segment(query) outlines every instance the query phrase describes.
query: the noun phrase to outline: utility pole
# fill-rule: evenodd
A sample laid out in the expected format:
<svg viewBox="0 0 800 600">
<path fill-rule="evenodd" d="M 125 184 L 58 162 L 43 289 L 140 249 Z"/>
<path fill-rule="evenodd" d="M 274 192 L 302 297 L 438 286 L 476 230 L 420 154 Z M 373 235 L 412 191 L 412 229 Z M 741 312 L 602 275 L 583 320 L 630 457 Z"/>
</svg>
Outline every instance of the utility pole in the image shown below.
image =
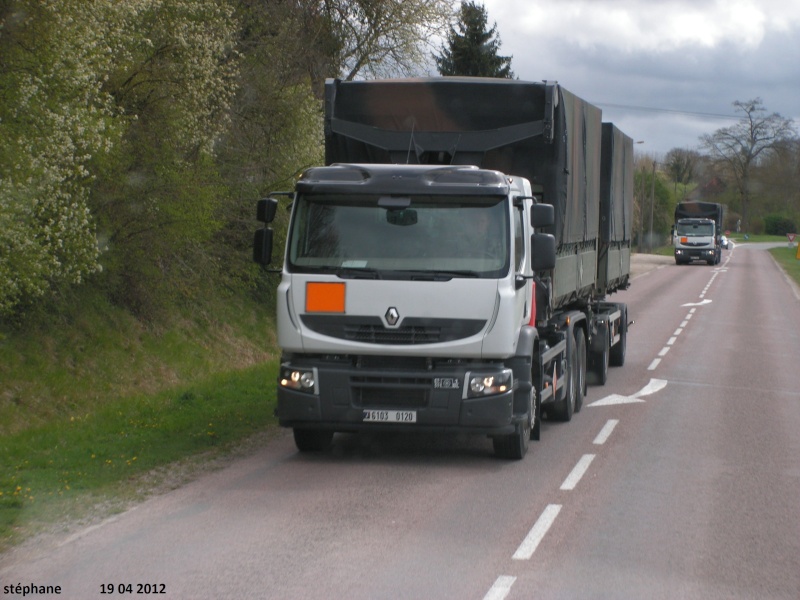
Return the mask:
<svg viewBox="0 0 800 600">
<path fill-rule="evenodd" d="M 654 159 L 652 166 L 651 196 L 650 211 L 650 219 L 649 236 L 648 245 L 649 253 L 652 253 L 653 247 L 653 224 L 654 202 L 655 175 L 656 167 L 656 162 Z"/>
</svg>

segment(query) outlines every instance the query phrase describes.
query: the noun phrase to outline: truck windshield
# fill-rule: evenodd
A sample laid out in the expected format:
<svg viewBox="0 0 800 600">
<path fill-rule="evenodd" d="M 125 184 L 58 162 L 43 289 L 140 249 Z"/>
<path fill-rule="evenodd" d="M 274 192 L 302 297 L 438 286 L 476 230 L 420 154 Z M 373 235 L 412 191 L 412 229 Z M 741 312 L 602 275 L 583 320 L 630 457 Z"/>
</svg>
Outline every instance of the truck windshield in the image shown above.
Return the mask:
<svg viewBox="0 0 800 600">
<path fill-rule="evenodd" d="M 509 237 L 508 214 L 504 197 L 444 196 L 415 196 L 402 198 L 337 194 L 298 194 L 290 232 L 287 267 L 294 272 L 335 272 L 345 277 L 370 276 L 393 279 L 411 278 L 464 277 L 496 278 L 505 275 L 509 268 Z"/>
<path fill-rule="evenodd" d="M 678 221 L 677 226 L 677 234 L 683 236 L 714 236 L 714 226 L 713 222 L 686 222 Z"/>
</svg>

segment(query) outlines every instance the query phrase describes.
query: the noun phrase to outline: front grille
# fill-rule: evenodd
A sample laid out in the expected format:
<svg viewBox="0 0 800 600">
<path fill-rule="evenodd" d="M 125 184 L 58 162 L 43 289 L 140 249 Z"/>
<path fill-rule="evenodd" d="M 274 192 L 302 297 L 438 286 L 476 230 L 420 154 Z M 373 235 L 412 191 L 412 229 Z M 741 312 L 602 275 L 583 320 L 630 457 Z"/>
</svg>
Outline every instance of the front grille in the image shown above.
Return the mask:
<svg viewBox="0 0 800 600">
<path fill-rule="evenodd" d="M 404 319 L 400 327 L 394 328 L 386 328 L 380 318 L 364 316 L 307 314 L 301 316 L 304 325 L 311 330 L 324 335 L 340 339 L 365 343 L 383 345 L 410 345 L 427 344 L 452 341 L 469 337 L 478 334 L 485 326 L 487 321 L 474 319 L 449 319 L 443 318 L 431 319 L 411 317 Z"/>
<path fill-rule="evenodd" d="M 368 355 L 358 356 L 356 365 L 358 368 L 369 369 L 383 369 L 411 371 L 425 371 L 430 369 L 429 359 L 424 357 L 402 356 Z"/>
<path fill-rule="evenodd" d="M 354 405 L 364 407 L 423 408 L 427 406 L 432 382 L 430 378 L 419 377 L 359 376 L 355 376 L 350 378 Z"/>
<path fill-rule="evenodd" d="M 354 391 L 354 405 L 362 407 L 374 407 L 408 409 L 420 409 L 426 407 L 428 403 L 427 396 L 425 392 L 418 390 L 379 389 L 369 388 L 361 388 Z"/>
<path fill-rule="evenodd" d="M 401 345 L 414 344 L 426 344 L 439 342 L 441 338 L 441 327 L 400 327 L 396 329 L 388 329 L 380 325 L 346 325 L 342 328 L 344 339 L 361 342 L 381 344 L 397 344 Z"/>
</svg>

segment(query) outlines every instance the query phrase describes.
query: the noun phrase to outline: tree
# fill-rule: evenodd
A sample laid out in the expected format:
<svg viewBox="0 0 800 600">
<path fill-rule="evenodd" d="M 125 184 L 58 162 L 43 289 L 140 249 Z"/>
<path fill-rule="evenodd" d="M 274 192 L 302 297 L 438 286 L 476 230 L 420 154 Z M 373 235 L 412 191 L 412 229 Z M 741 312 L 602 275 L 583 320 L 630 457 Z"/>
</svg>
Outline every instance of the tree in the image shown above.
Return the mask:
<svg viewBox="0 0 800 600">
<path fill-rule="evenodd" d="M 96 177 L 90 205 L 98 225 L 106 271 L 104 282 L 112 298 L 147 320 L 176 297 L 190 294 L 197 282 L 208 280 L 213 266 L 208 255 L 208 240 L 220 228 L 218 205 L 226 193 L 216 165 L 215 146 L 229 124 L 229 111 L 238 80 L 238 55 L 235 50 L 239 26 L 228 3 L 217 0 L 133 0 L 126 2 L 106 1 L 110 6 L 105 27 L 118 24 L 118 41 L 110 67 L 96 74 L 104 80 L 103 90 L 113 99 L 117 126 L 122 129 L 121 139 L 107 158 L 92 162 Z"/>
<path fill-rule="evenodd" d="M 662 244 L 669 232 L 673 219 L 675 203 L 664 180 L 664 175 L 659 168 L 663 164 L 658 162 L 651 156 L 644 155 L 636 159 L 634 170 L 634 227 L 638 232 L 636 244 L 639 252 L 650 251 Z"/>
<path fill-rule="evenodd" d="M 699 153 L 691 150 L 674 148 L 667 153 L 664 163 L 667 172 L 674 185 L 674 191 L 677 197 L 677 188 L 679 184 L 685 186 L 694 181 L 696 174 L 696 169 L 700 158 Z"/>
<path fill-rule="evenodd" d="M 238 92 L 233 102 L 229 127 L 217 145 L 217 161 L 228 191 L 221 199 L 220 216 L 223 225 L 214 238 L 214 250 L 221 264 L 240 266 L 219 274 L 227 287 L 256 287 L 263 298 L 274 294 L 274 282 L 251 259 L 253 237 L 254 201 L 272 191 L 293 189 L 295 176 L 303 168 L 324 162 L 322 103 L 315 94 L 322 91 L 325 78 L 337 74 L 338 42 L 330 30 L 329 23 L 316 0 L 288 1 L 239 0 L 237 13 L 240 29 L 238 47 L 241 58 Z M 274 224 L 275 248 L 281 247 L 287 228 L 289 211 L 279 210 Z"/>
<path fill-rule="evenodd" d="M 426 65 L 430 40 L 442 34 L 452 14 L 451 3 L 447 0 L 322 0 L 322 9 L 338 42 L 338 60 L 342 77 L 348 81 L 365 74 L 372 77 L 414 74 Z"/>
<path fill-rule="evenodd" d="M 455 27 L 450 27 L 446 46 L 443 46 L 440 53 L 434 57 L 439 73 L 444 76 L 474 76 L 508 78 L 514 78 L 510 65 L 512 57 L 499 56 L 498 52 L 501 44 L 495 23 L 492 28 L 487 30 L 488 13 L 484 6 L 471 1 L 461 3 L 459 19 Z"/>
<path fill-rule="evenodd" d="M 759 183 L 759 208 L 763 208 L 763 214 L 781 214 L 791 218 L 796 222 L 800 222 L 800 139 L 795 138 L 775 147 L 765 160 L 761 161 L 759 167 L 755 170 L 754 177 Z"/>
<path fill-rule="evenodd" d="M 774 149 L 795 135 L 793 121 L 775 113 L 767 115 L 760 97 L 745 102 L 737 101 L 733 103 L 734 107 L 744 115 L 736 125 L 718 130 L 712 134 L 701 136 L 701 141 L 712 157 L 734 181 L 740 199 L 743 227 L 749 227 L 752 174 L 753 168 Z"/>
<path fill-rule="evenodd" d="M 120 136 L 113 122 L 115 113 L 111 97 L 102 90 L 103 80 L 99 71 L 107 69 L 113 54 L 108 42 L 116 37 L 113 28 L 104 26 L 104 14 L 109 5 L 91 6 L 81 0 L 63 0 L 44 3 L 36 0 L 18 0 L 6 4 L 0 15 L 0 194 L 0 314 L 12 312 L 20 303 L 32 301 L 57 286 L 76 284 L 99 269 L 95 224 L 88 206 L 92 180 L 90 165 L 94 156 L 106 154 Z"/>
<path fill-rule="evenodd" d="M 127 279 L 147 270 L 157 282 L 185 249 L 195 247 L 215 229 L 215 204 L 220 193 L 212 147 L 225 126 L 236 74 L 236 57 L 232 51 L 235 29 L 231 8 L 218 0 L 49 0 L 12 0 L 0 13 L 0 202 L 0 312 L 10 312 L 23 301 L 31 301 L 57 286 L 77 284 L 104 265 L 107 276 Z M 134 295 L 124 281 L 117 294 L 128 303 Z"/>
</svg>

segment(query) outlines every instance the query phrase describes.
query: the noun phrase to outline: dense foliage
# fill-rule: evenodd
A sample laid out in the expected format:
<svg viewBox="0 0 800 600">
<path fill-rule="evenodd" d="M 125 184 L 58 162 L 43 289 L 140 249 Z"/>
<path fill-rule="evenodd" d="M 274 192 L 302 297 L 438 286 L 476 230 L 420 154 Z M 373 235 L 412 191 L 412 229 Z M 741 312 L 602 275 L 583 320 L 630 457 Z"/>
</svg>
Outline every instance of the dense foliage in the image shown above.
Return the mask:
<svg viewBox="0 0 800 600">
<path fill-rule="evenodd" d="M 449 2 L 382 0 L 125 0 L 8 0 L 0 5 L 0 316 L 21 316 L 32 304 L 86 280 L 145 320 L 157 317 L 161 308 L 191 297 L 205 286 L 251 286 L 263 277 L 247 259 L 255 198 L 277 188 L 289 188 L 297 171 L 322 160 L 320 93 L 325 77 L 409 73 L 420 66 L 432 34 L 450 21 Z"/>
<path fill-rule="evenodd" d="M 764 233 L 771 235 L 784 235 L 798 232 L 797 226 L 792 219 L 778 215 L 768 215 L 764 217 Z"/>
</svg>

